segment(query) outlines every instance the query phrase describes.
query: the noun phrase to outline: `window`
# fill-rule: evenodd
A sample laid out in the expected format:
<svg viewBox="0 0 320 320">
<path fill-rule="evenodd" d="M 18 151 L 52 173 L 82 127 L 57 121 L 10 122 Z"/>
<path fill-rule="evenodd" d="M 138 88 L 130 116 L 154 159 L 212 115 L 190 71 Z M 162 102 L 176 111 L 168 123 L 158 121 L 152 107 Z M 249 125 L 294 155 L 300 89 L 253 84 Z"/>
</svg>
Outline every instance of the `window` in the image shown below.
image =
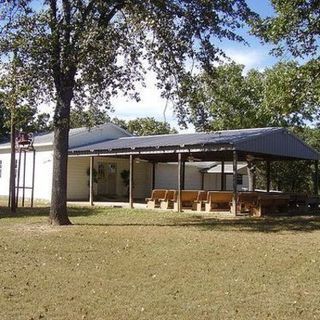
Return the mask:
<svg viewBox="0 0 320 320">
<path fill-rule="evenodd" d="M 2 160 L 0 160 L 0 178 L 2 178 L 2 169 L 3 167 Z"/>
<path fill-rule="evenodd" d="M 237 185 L 242 185 L 243 183 L 243 176 L 241 174 L 237 174 Z"/>
</svg>

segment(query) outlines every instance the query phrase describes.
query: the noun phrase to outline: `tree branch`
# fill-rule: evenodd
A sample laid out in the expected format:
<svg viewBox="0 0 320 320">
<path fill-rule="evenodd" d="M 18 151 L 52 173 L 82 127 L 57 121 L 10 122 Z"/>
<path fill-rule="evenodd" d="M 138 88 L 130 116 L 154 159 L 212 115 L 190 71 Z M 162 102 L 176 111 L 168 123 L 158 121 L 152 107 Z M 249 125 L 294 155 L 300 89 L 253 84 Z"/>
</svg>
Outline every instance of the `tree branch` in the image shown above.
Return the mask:
<svg viewBox="0 0 320 320">
<path fill-rule="evenodd" d="M 50 0 L 50 2 L 51 16 L 49 21 L 49 25 L 51 29 L 52 37 L 52 68 L 55 85 L 57 89 L 58 90 L 61 86 L 61 64 L 60 55 L 61 51 L 60 40 L 60 34 L 58 26 L 58 19 L 57 14 L 58 12 L 56 0 Z"/>
</svg>

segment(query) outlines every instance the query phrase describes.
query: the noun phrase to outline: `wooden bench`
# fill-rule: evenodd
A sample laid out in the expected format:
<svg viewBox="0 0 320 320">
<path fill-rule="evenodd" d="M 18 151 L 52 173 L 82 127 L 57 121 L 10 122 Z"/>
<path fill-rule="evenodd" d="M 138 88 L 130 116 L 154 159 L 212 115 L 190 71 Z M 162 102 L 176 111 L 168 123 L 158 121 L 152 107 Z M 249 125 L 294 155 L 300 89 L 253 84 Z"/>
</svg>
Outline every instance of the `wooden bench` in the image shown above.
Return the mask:
<svg viewBox="0 0 320 320">
<path fill-rule="evenodd" d="M 161 200 L 165 198 L 167 191 L 168 190 L 162 189 L 154 189 L 152 192 L 151 197 L 145 199 L 147 203 L 147 208 L 153 209 L 160 206 L 160 204 Z"/>
<path fill-rule="evenodd" d="M 283 212 L 288 211 L 289 205 L 290 196 L 287 194 L 280 194 L 282 193 L 272 194 L 265 193 L 263 194 L 259 194 L 257 202 L 253 209 L 253 214 L 260 217 L 261 216 L 265 214 L 274 214 Z"/>
<path fill-rule="evenodd" d="M 208 191 L 207 195 L 207 199 L 208 200 L 204 201 L 205 205 L 205 211 L 209 213 L 212 209 L 225 210 L 230 210 L 231 208 L 231 204 L 233 195 L 232 192 L 216 191 Z"/>
<path fill-rule="evenodd" d="M 175 190 L 167 190 L 166 194 L 164 198 L 160 200 L 160 208 L 163 209 L 172 209 L 175 202 L 177 198 L 177 191 Z"/>
<path fill-rule="evenodd" d="M 289 203 L 289 209 L 291 213 L 296 214 L 302 214 L 306 212 L 308 208 L 308 195 L 304 193 L 285 193 L 290 196 Z"/>
<path fill-rule="evenodd" d="M 319 210 L 320 199 L 319 196 L 309 196 L 307 200 L 307 206 L 308 210 Z"/>
<path fill-rule="evenodd" d="M 198 211 L 202 211 L 202 210 L 204 207 L 205 202 L 207 199 L 207 191 L 205 191 L 201 190 L 203 191 L 198 191 L 198 195 L 197 199 L 193 202 L 193 205 L 192 209 Z"/>
<path fill-rule="evenodd" d="M 240 213 L 246 213 L 253 214 L 254 208 L 257 206 L 259 193 L 257 192 L 253 192 L 247 191 L 249 192 L 240 192 L 238 193 L 237 210 Z"/>
<path fill-rule="evenodd" d="M 192 209 L 193 208 L 194 200 L 195 202 L 198 198 L 198 195 L 199 191 L 197 190 L 181 190 L 181 208 L 188 208 Z M 176 198 L 176 200 L 174 203 L 174 210 L 178 210 L 178 198 Z"/>
</svg>

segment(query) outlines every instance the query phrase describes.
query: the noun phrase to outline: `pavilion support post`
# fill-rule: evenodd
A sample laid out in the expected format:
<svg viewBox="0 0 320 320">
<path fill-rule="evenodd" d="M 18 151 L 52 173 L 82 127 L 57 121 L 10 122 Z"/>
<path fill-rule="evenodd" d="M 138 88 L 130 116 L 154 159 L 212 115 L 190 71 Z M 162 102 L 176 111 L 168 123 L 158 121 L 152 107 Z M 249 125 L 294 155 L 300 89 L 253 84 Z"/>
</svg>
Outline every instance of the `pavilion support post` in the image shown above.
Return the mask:
<svg viewBox="0 0 320 320">
<path fill-rule="evenodd" d="M 269 192 L 270 192 L 271 178 L 271 163 L 268 159 L 266 162 L 266 191 Z"/>
<path fill-rule="evenodd" d="M 182 162 L 181 157 L 182 159 L 181 153 L 178 153 L 178 185 L 177 202 L 177 211 L 180 212 L 182 211 L 181 200 L 182 181 Z"/>
<path fill-rule="evenodd" d="M 223 159 L 221 162 L 221 189 L 220 187 L 221 191 L 223 191 L 225 190 L 225 163 Z"/>
<path fill-rule="evenodd" d="M 26 206 L 25 205 L 25 196 L 26 180 L 26 167 L 27 157 L 27 153 L 25 149 L 23 152 L 24 153 L 23 162 L 23 180 L 22 184 L 23 182 L 22 189 L 22 207 Z"/>
<path fill-rule="evenodd" d="M 232 203 L 231 212 L 235 217 L 237 214 L 237 168 L 238 156 L 236 151 L 234 149 L 233 154 L 233 192 Z"/>
<path fill-rule="evenodd" d="M 32 179 L 31 196 L 31 208 L 33 208 L 34 204 L 34 194 L 35 178 L 35 173 L 36 157 L 36 150 L 34 149 L 32 150 L 33 154 L 33 158 L 32 175 Z"/>
<path fill-rule="evenodd" d="M 185 190 L 185 161 L 182 161 L 182 170 L 181 185 L 181 189 L 184 190 Z"/>
<path fill-rule="evenodd" d="M 152 162 L 152 190 L 156 189 L 155 188 L 155 184 L 156 172 L 156 162 Z"/>
<path fill-rule="evenodd" d="M 89 202 L 92 207 L 94 205 L 93 200 L 93 191 L 94 177 L 93 173 L 94 165 L 94 157 L 92 156 L 90 157 L 90 161 L 89 178 Z"/>
<path fill-rule="evenodd" d="M 256 170 L 255 163 L 253 161 L 249 160 L 247 161 L 247 165 L 248 183 L 248 191 L 255 191 L 256 172 L 254 171 Z"/>
<path fill-rule="evenodd" d="M 204 174 L 205 174 L 202 170 L 201 175 L 201 190 L 204 190 Z"/>
<path fill-rule="evenodd" d="M 15 200 L 16 202 L 16 208 L 18 207 L 19 203 L 19 198 L 20 184 L 20 180 L 21 164 L 22 154 L 22 150 L 20 147 L 19 154 L 19 155 L 17 167 L 17 173 L 16 190 Z"/>
<path fill-rule="evenodd" d="M 133 206 L 133 164 L 134 158 L 133 160 L 133 155 L 130 155 L 129 160 L 129 206 L 132 210 Z"/>
<path fill-rule="evenodd" d="M 317 159 L 314 164 L 315 168 L 314 185 L 314 193 L 317 197 L 319 194 L 319 190 L 317 189 L 319 189 L 318 185 L 319 187 L 319 168 L 318 164 L 319 162 Z"/>
</svg>

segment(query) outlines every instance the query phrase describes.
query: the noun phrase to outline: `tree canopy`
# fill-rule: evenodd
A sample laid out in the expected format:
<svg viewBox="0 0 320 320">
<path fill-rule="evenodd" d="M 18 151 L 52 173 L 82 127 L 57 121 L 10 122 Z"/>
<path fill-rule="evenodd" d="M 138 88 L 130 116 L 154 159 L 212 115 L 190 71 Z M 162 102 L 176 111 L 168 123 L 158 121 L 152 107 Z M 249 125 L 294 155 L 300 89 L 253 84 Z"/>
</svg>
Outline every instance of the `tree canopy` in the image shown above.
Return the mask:
<svg viewBox="0 0 320 320">
<path fill-rule="evenodd" d="M 275 11 L 275 15 L 264 19 L 258 19 L 252 20 L 253 24 L 253 33 L 262 37 L 264 41 L 275 44 L 276 46 L 274 53 L 281 55 L 289 52 L 295 57 L 319 58 L 320 54 L 319 50 L 320 46 L 319 40 L 320 34 L 320 2 L 316 0 L 271 0 L 271 3 Z"/>
<path fill-rule="evenodd" d="M 71 108 L 70 119 L 70 128 L 74 128 L 85 127 L 89 128 L 102 124 L 109 122 L 110 122 L 110 117 L 106 111 L 106 110 L 101 109 L 96 106 L 92 106 L 92 107 L 86 110 L 81 107 L 76 107 L 72 109 Z"/>
<path fill-rule="evenodd" d="M 190 112 L 187 119 L 200 131 L 272 126 L 303 126 L 307 123 L 318 121 L 320 101 L 319 88 L 315 81 L 308 64 L 301 66 L 294 62 L 286 63 L 279 63 L 272 67 L 261 71 L 252 69 L 245 73 L 244 66 L 233 63 L 220 66 L 216 69 L 216 77 L 211 77 L 203 73 L 195 79 L 192 93 L 185 97 L 190 107 Z"/>
<path fill-rule="evenodd" d="M 137 119 L 125 121 L 116 117 L 112 119 L 109 115 L 106 110 L 103 110 L 96 108 L 86 110 L 80 109 L 72 109 L 70 116 L 70 128 L 88 127 L 88 128 L 109 122 L 113 123 L 133 134 L 139 136 L 161 134 L 178 133 L 174 128 L 171 128 L 170 124 L 159 121 L 152 117 L 137 118 Z"/>
<path fill-rule="evenodd" d="M 177 130 L 175 128 L 171 128 L 170 124 L 165 122 L 159 121 L 152 117 L 147 117 L 143 118 L 139 118 L 132 120 L 126 121 L 115 118 L 111 121 L 133 134 L 139 136 L 151 135 L 164 134 L 170 134 L 177 133 Z"/>
<path fill-rule="evenodd" d="M 20 60 L 17 57 L 11 61 L 1 65 L 0 82 L 0 139 L 9 139 L 11 121 L 14 121 L 14 124 L 17 131 L 33 132 L 34 133 L 47 131 L 49 128 L 49 121 L 50 115 L 39 111 L 32 98 L 30 97 L 31 87 L 21 79 L 23 77 Z"/>
</svg>

